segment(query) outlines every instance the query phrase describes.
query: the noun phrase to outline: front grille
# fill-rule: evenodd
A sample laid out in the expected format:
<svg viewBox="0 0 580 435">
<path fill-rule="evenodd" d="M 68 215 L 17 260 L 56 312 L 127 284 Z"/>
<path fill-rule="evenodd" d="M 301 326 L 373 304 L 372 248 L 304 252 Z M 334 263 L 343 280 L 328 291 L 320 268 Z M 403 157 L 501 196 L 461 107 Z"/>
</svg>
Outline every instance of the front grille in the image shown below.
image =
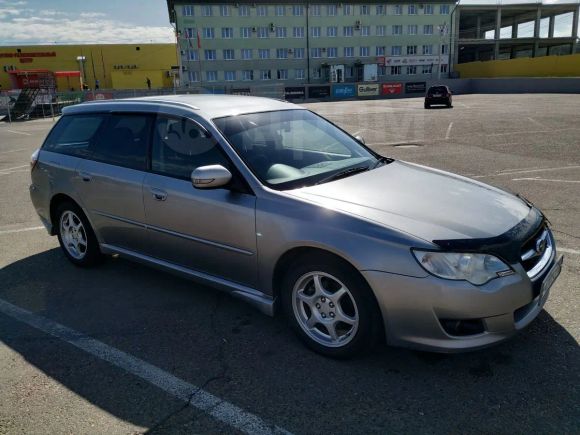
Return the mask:
<svg viewBox="0 0 580 435">
<path fill-rule="evenodd" d="M 550 261 L 554 250 L 552 237 L 547 227 L 543 226 L 521 247 L 521 263 L 530 278 L 533 279 L 540 275 Z"/>
</svg>

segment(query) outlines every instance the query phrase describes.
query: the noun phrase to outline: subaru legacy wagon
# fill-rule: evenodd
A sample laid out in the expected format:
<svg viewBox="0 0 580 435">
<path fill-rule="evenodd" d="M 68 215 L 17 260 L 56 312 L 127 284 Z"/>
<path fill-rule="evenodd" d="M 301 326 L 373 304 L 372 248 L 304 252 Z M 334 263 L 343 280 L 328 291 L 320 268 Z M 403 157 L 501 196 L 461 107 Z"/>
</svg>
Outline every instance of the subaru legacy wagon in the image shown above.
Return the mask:
<svg viewBox="0 0 580 435">
<path fill-rule="evenodd" d="M 426 350 L 450 352 L 484 347 L 505 340 L 530 323 L 540 313 L 562 265 L 545 215 L 525 199 L 462 176 L 381 156 L 320 115 L 287 102 L 257 97 L 190 95 L 94 102 L 68 107 L 32 159 L 30 197 L 49 234 L 57 236 L 65 256 L 77 266 L 93 266 L 107 255 L 114 254 L 198 281 L 243 299 L 269 315 L 281 310 L 300 338 L 314 350 L 328 356 L 347 357 L 370 347 L 377 341 Z"/>
</svg>

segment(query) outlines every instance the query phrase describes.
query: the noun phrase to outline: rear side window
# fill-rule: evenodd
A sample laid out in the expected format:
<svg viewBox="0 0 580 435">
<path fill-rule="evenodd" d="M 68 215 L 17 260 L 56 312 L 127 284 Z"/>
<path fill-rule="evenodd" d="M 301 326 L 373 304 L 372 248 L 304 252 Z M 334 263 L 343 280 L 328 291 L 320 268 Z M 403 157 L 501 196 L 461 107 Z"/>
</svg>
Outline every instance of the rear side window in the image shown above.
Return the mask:
<svg viewBox="0 0 580 435">
<path fill-rule="evenodd" d="M 99 161 L 109 164 L 139 170 L 147 170 L 147 163 L 148 143 L 153 121 L 153 115 L 143 114 L 112 114 L 107 117 L 107 123 L 95 140 L 91 142 L 90 149 L 90 158 Z"/>
<path fill-rule="evenodd" d="M 90 146 L 94 141 L 100 128 L 103 126 L 107 116 L 104 114 L 93 114 L 89 115 L 80 115 L 64 116 L 51 131 L 42 148 L 48 151 L 80 157 L 88 157 Z"/>
</svg>

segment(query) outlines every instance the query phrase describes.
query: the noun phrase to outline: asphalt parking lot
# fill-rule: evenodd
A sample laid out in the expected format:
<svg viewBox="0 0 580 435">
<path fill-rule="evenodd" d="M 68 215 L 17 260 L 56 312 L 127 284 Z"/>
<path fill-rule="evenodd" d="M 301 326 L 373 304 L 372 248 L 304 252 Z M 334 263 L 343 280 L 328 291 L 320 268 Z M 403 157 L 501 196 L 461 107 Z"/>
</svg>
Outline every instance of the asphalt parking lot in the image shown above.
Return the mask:
<svg viewBox="0 0 580 435">
<path fill-rule="evenodd" d="M 580 416 L 580 98 L 576 95 L 455 95 L 453 109 L 423 109 L 423 99 L 315 103 L 306 105 L 352 133 L 360 133 L 369 145 L 382 154 L 466 175 L 523 194 L 544 211 L 552 223 L 560 252 L 566 256 L 563 270 L 543 311 L 533 324 L 511 341 L 489 349 L 465 354 L 443 355 L 381 347 L 369 355 L 350 361 L 329 360 L 307 350 L 286 327 L 283 319 L 266 317 L 247 305 L 211 289 L 120 259 L 111 259 L 97 269 L 81 270 L 70 264 L 60 252 L 56 238 L 47 236 L 28 198 L 29 155 L 38 147 L 52 124 L 52 119 L 0 125 L 0 421 L 0 433 L 234 433 L 241 429 L 249 432 L 336 433 L 580 433 Z"/>
</svg>

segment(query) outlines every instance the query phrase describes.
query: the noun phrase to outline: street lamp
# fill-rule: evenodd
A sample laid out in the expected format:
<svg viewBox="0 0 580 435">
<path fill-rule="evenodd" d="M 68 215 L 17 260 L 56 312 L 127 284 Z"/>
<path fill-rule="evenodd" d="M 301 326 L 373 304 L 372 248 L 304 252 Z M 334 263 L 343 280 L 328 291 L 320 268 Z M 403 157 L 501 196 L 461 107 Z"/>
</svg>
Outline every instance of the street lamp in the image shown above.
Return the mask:
<svg viewBox="0 0 580 435">
<path fill-rule="evenodd" d="M 447 23 L 445 22 L 442 24 L 438 25 L 439 38 L 438 57 L 438 72 L 437 77 L 439 81 L 441 77 L 441 68 L 442 58 L 441 60 L 442 45 L 444 38 L 448 31 Z"/>
<path fill-rule="evenodd" d="M 86 57 L 81 55 L 82 56 L 77 56 L 76 60 L 79 62 L 81 77 L 81 90 L 83 87 L 83 85 L 85 81 L 84 64 Z"/>
</svg>

